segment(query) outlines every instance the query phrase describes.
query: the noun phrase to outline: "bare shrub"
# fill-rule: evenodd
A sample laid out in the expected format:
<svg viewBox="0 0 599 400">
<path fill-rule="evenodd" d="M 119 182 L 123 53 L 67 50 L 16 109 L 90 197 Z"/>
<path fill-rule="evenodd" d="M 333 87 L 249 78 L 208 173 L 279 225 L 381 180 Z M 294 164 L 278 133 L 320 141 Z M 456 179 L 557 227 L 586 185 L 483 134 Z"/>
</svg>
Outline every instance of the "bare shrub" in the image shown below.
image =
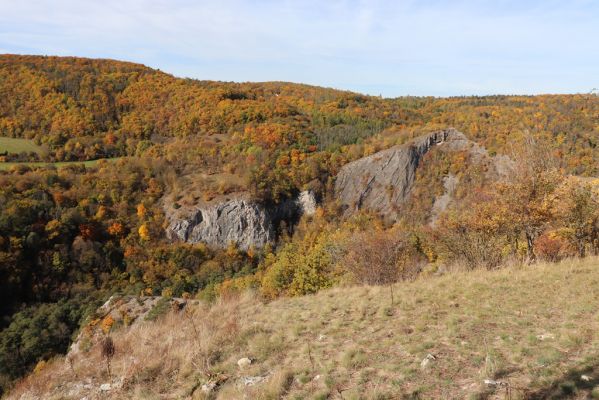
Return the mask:
<svg viewBox="0 0 599 400">
<path fill-rule="evenodd" d="M 345 267 L 353 276 L 355 280 L 363 284 L 374 285 L 389 285 L 392 305 L 393 303 L 393 283 L 400 280 L 413 279 L 418 273 L 420 268 L 415 258 L 414 248 L 405 235 L 392 231 L 367 231 L 357 233 L 349 240 L 344 262 Z"/>
<path fill-rule="evenodd" d="M 110 336 L 106 336 L 101 342 L 101 356 L 105 361 L 107 369 L 109 380 L 111 380 L 111 361 L 114 356 L 116 351 L 114 343 Z"/>
</svg>

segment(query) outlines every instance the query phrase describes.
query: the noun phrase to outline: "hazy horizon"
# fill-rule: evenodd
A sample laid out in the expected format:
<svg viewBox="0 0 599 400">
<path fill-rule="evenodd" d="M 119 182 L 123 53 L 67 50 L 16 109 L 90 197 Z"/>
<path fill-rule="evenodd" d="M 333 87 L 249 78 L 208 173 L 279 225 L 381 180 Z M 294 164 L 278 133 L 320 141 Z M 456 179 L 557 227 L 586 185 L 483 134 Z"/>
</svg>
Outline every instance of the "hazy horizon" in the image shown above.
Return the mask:
<svg viewBox="0 0 599 400">
<path fill-rule="evenodd" d="M 109 0 L 99 3 L 62 0 L 51 2 L 46 0 L 32 1 L 25 4 L 0 0 L 0 53 L 52 55 L 115 59 L 140 63 L 180 77 L 208 80 L 245 82 L 282 81 L 322 86 L 388 97 L 412 95 L 441 97 L 470 95 L 586 93 L 599 85 L 599 46 L 595 40 L 599 35 L 599 2 L 578 0 L 564 3 L 556 1 L 345 1 L 317 2 L 228 0 L 215 4 L 182 0 L 172 1 L 123 1 Z"/>
</svg>

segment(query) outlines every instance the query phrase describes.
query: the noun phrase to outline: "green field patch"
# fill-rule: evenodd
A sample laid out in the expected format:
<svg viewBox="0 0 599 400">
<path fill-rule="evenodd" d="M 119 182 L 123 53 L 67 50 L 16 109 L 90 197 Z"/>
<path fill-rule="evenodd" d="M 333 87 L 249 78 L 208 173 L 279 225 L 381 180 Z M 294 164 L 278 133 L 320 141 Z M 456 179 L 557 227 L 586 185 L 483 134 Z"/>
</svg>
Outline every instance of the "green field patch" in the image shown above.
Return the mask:
<svg viewBox="0 0 599 400">
<path fill-rule="evenodd" d="M 42 152 L 42 148 L 34 143 L 32 140 L 20 138 L 16 138 L 0 137 L 0 153 L 8 153 L 17 154 L 23 152 L 33 152 L 39 154 Z"/>
<path fill-rule="evenodd" d="M 84 165 L 87 167 L 92 167 L 103 161 L 113 162 L 123 157 L 117 157 L 115 158 L 111 158 L 101 159 L 86 161 L 79 161 L 57 162 L 0 162 L 0 170 L 8 170 L 13 167 L 21 165 L 32 167 L 44 167 L 53 166 L 58 168 L 67 166 L 72 165 Z"/>
</svg>

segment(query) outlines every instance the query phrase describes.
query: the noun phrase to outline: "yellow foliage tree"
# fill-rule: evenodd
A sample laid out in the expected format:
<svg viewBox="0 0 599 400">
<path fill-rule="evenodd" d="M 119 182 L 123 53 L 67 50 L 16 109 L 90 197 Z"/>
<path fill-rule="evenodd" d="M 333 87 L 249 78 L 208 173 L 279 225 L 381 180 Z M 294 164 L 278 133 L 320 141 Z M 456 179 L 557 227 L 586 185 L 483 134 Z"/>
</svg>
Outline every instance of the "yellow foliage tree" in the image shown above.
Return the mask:
<svg viewBox="0 0 599 400">
<path fill-rule="evenodd" d="M 108 334 L 112 327 L 115 321 L 111 315 L 107 315 L 102 321 L 100 326 L 102 330 L 105 334 Z"/>
<path fill-rule="evenodd" d="M 151 240 L 150 239 L 150 233 L 148 228 L 146 224 L 143 224 L 139 227 L 138 232 L 138 233 L 141 239 L 145 241 Z"/>
<path fill-rule="evenodd" d="M 140 203 L 137 207 L 137 215 L 139 218 L 143 218 L 146 215 L 147 211 L 147 210 L 143 203 Z"/>
</svg>

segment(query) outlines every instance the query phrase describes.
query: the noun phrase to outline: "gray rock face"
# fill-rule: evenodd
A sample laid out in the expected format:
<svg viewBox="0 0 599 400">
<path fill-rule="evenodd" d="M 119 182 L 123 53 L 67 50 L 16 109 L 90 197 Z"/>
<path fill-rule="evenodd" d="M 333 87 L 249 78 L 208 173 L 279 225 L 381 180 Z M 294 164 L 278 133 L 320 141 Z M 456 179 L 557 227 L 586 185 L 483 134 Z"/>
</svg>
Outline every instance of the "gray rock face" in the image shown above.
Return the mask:
<svg viewBox="0 0 599 400">
<path fill-rule="evenodd" d="M 453 197 L 453 195 L 459 182 L 459 178 L 450 172 L 448 175 L 443 178 L 444 194 L 436 198 L 433 205 L 431 212 L 431 224 L 433 227 L 436 223 L 441 213 L 446 210 Z"/>
<path fill-rule="evenodd" d="M 243 195 L 225 201 L 202 205 L 180 212 L 165 211 L 169 222 L 166 232 L 167 237 L 172 240 L 178 240 L 190 243 L 197 243 L 202 242 L 215 247 L 225 247 L 232 243 L 245 250 L 254 247 L 259 248 L 270 242 L 274 241 L 276 237 L 276 229 L 280 221 L 293 222 L 300 216 L 305 213 L 309 215 L 314 211 L 316 204 L 314 196 L 311 192 L 301 192 L 298 198 L 286 201 L 276 206 L 268 207 L 254 201 Z"/>
<path fill-rule="evenodd" d="M 241 248 L 247 249 L 252 246 L 260 247 L 274 239 L 274 231 L 270 216 L 264 208 L 246 199 L 235 199 L 193 210 L 187 219 L 174 219 L 167 230 L 167 237 L 191 243 L 205 242 L 210 245 L 224 247 L 233 241 Z"/>
<path fill-rule="evenodd" d="M 338 200 L 348 213 L 362 209 L 373 211 L 392 220 L 397 219 L 400 205 L 406 200 L 411 190 L 415 177 L 416 170 L 422 157 L 434 146 L 441 145 L 447 146 L 454 150 L 460 150 L 467 147 L 475 154 L 480 153 L 481 157 L 485 150 L 475 145 L 461 133 L 454 129 L 447 129 L 422 136 L 405 145 L 396 146 L 350 163 L 341 168 L 335 183 L 335 192 Z"/>
<path fill-rule="evenodd" d="M 302 191 L 297 198 L 296 202 L 301 214 L 311 216 L 315 214 L 317 205 L 316 200 L 314 194 L 310 191 Z"/>
</svg>

